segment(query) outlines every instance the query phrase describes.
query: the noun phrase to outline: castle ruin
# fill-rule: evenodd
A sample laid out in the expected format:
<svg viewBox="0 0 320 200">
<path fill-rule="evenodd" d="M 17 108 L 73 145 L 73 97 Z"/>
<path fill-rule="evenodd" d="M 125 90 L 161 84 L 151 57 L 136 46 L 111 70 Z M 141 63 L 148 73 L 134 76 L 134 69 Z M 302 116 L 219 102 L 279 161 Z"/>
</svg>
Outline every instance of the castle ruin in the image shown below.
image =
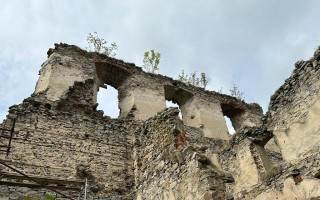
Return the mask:
<svg viewBox="0 0 320 200">
<path fill-rule="evenodd" d="M 44 198 L 40 195 L 47 193 L 62 199 L 76 199 L 80 198 L 108 200 L 173 200 L 250 199 L 260 200 L 269 199 L 320 199 L 320 48 L 310 60 L 297 62 L 292 74 L 270 99 L 269 108 L 265 116 L 259 104 L 248 104 L 236 98 L 183 83 L 165 76 L 144 72 L 140 67 L 98 53 L 85 51 L 73 45 L 55 44 L 55 48 L 48 51 L 48 58 L 42 65 L 34 93 L 20 104 L 11 106 L 1 134 L 13 127 L 9 146 L 7 137 L 0 137 L 1 147 L 7 148 L 7 153 L 0 153 L 0 200 L 16 200 L 25 197 Z M 109 86 L 117 88 L 120 113 L 118 119 L 112 119 L 97 109 L 97 95 L 99 88 Z M 236 132 L 234 135 L 229 135 L 224 116 L 229 117 Z M 166 100 L 177 103 L 181 111 L 182 119 L 178 116 L 179 108 L 166 108 Z"/>
</svg>

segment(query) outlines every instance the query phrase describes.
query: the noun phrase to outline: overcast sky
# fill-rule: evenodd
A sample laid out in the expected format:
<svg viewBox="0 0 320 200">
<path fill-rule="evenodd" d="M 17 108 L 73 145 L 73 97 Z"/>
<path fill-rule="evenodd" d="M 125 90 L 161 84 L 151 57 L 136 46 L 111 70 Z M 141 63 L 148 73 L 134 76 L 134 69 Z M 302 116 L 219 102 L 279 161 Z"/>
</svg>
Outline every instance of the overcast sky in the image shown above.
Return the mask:
<svg viewBox="0 0 320 200">
<path fill-rule="evenodd" d="M 85 0 L 0 0 L 0 81 L 0 120 L 4 119 L 9 106 L 20 103 L 33 93 L 41 65 L 46 59 L 46 51 L 56 43 L 62 43 L 74 44 L 82 48 L 87 47 L 86 36 L 90 33 L 97 32 L 100 37 L 117 43 L 119 48 L 116 57 L 141 66 L 144 52 L 153 48 L 162 54 L 159 73 L 176 78 L 183 68 L 187 74 L 194 71 L 206 73 L 209 80 L 208 89 L 217 91 L 222 87 L 224 93 L 228 93 L 233 84 L 237 85 L 240 91 L 244 91 L 246 102 L 258 102 L 266 112 L 270 97 L 279 86 L 283 84 L 285 78 L 289 77 L 296 61 L 309 59 L 313 54 L 315 48 L 319 45 L 320 33 L 319 25 L 320 13 L 320 1 L 312 0 L 200 0 L 140 0 L 97 0 L 93 1 Z M 108 103 L 113 110 L 105 114 L 115 116 L 117 103 L 108 99 L 108 95 L 99 96 L 99 102 Z M 106 92 L 102 89 L 100 93 Z"/>
</svg>

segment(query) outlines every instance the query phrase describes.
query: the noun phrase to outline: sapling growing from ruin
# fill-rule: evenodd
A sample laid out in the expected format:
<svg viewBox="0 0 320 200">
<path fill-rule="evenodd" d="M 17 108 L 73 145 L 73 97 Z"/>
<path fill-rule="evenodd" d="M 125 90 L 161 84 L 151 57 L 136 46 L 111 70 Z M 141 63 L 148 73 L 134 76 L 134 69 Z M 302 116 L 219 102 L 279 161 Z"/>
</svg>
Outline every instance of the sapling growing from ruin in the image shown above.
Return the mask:
<svg viewBox="0 0 320 200">
<path fill-rule="evenodd" d="M 118 50 L 118 47 L 116 43 L 114 42 L 112 42 L 108 48 L 107 44 L 108 42 L 102 38 L 99 38 L 97 32 L 92 33 L 94 34 L 89 33 L 87 37 L 87 40 L 89 47 L 85 49 L 89 49 L 89 51 L 93 51 L 91 49 L 92 47 L 94 52 L 102 53 L 110 57 L 115 57 L 116 55 L 116 53 L 114 51 Z"/>
<path fill-rule="evenodd" d="M 245 99 L 244 96 L 244 92 L 241 92 L 235 84 L 234 83 L 232 89 L 230 89 L 230 95 L 242 101 L 246 100 Z"/>
<path fill-rule="evenodd" d="M 192 85 L 200 87 L 200 86 L 204 88 L 205 89 L 207 85 L 208 82 L 206 78 L 206 74 L 205 73 L 201 73 L 201 77 L 198 77 L 196 71 L 190 74 L 191 75 L 187 75 L 183 72 L 185 71 L 183 69 L 181 73 L 178 77 L 178 81 L 179 80 L 189 85 Z"/>
<path fill-rule="evenodd" d="M 159 70 L 159 68 L 158 66 L 160 62 L 161 54 L 158 52 L 153 51 L 155 50 L 150 50 L 150 52 L 148 51 L 147 50 L 144 54 L 143 65 L 143 69 L 144 67 L 145 71 L 155 73 L 155 71 Z"/>
<path fill-rule="evenodd" d="M 206 74 L 205 73 L 201 73 L 201 83 L 204 89 L 206 89 L 207 84 L 208 82 L 206 78 Z"/>
</svg>

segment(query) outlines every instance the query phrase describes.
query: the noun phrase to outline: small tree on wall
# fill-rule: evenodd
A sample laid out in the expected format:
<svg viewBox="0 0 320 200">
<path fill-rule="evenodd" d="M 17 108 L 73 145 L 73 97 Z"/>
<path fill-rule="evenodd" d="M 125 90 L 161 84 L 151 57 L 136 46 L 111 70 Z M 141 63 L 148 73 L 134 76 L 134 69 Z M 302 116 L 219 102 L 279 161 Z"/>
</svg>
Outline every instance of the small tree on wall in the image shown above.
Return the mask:
<svg viewBox="0 0 320 200">
<path fill-rule="evenodd" d="M 200 80 L 202 85 L 205 90 L 208 82 L 206 78 L 206 74 L 205 73 L 201 73 L 201 80 Z"/>
<path fill-rule="evenodd" d="M 208 82 L 206 78 L 206 74 L 205 73 L 201 73 L 201 77 L 198 77 L 196 71 L 190 74 L 191 75 L 187 75 L 183 72 L 185 71 L 183 69 L 182 72 L 178 77 L 178 81 L 179 80 L 187 84 L 197 86 L 199 87 L 200 86 L 204 88 L 205 89 L 207 85 Z"/>
<path fill-rule="evenodd" d="M 196 71 L 190 74 L 191 75 L 187 75 L 183 72 L 185 71 L 183 69 L 181 73 L 178 77 L 178 81 L 179 80 L 189 85 L 199 86 L 200 82 L 200 80 L 197 76 L 196 78 Z"/>
<path fill-rule="evenodd" d="M 143 68 L 148 72 L 156 73 L 154 72 L 160 69 L 159 68 L 158 66 L 160 62 L 161 54 L 158 52 L 153 51 L 155 50 L 150 50 L 150 52 L 148 51 L 147 50 L 144 54 L 143 64 Z"/>
<path fill-rule="evenodd" d="M 243 101 L 245 100 L 244 96 L 244 92 L 239 91 L 238 87 L 234 84 L 233 85 L 232 89 L 230 89 L 230 95 L 238 99 Z"/>
<path fill-rule="evenodd" d="M 113 57 L 117 54 L 114 51 L 118 50 L 118 47 L 116 43 L 114 42 L 112 42 L 110 47 L 107 46 L 107 41 L 102 38 L 99 38 L 97 32 L 92 33 L 94 34 L 89 33 L 87 37 L 87 41 L 89 46 L 89 50 L 90 52 L 92 47 L 94 52 L 102 53 L 108 56 Z"/>
</svg>

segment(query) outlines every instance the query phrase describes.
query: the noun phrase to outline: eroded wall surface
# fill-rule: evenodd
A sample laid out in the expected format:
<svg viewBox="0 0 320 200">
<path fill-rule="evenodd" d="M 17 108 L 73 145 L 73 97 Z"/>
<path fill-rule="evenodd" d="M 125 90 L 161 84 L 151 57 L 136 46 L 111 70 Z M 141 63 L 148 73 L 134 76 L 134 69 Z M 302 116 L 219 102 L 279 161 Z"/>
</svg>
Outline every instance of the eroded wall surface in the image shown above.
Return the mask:
<svg viewBox="0 0 320 200">
<path fill-rule="evenodd" d="M 8 158 L 1 156 L 4 161 L 27 174 L 52 178 L 73 179 L 89 179 L 89 185 L 90 197 L 99 198 L 129 199 L 168 198 L 189 198 L 210 199 L 217 194 L 222 198 L 227 193 L 223 183 L 233 181 L 231 176 L 222 172 L 218 160 L 218 152 L 228 144 L 229 137 L 223 115 L 232 110 L 232 106 L 226 110 L 222 110 L 221 102 L 227 102 L 231 105 L 241 107 L 241 115 L 248 113 L 254 118 L 261 118 L 261 112 L 253 110 L 246 103 L 229 96 L 207 91 L 196 87 L 187 85 L 164 76 L 143 72 L 141 68 L 129 63 L 113 59 L 97 53 L 89 53 L 74 46 L 63 44 L 57 44 L 54 49 L 48 50 L 48 59 L 42 66 L 39 79 L 34 93 L 21 104 L 12 106 L 9 111 L 8 120 L 16 118 L 16 124 L 15 128 L 17 139 L 12 142 L 12 149 Z M 105 84 L 110 85 L 118 90 L 119 107 L 121 111 L 119 119 L 112 119 L 108 116 L 104 116 L 102 111 L 96 110 L 97 106 L 96 98 L 99 87 L 104 87 Z M 45 189 L 31 189 L 1 186 L 1 198 L 20 199 L 24 196 L 33 196 L 49 191 Z M 165 110 L 165 100 L 171 100 L 180 104 L 183 114 L 183 120 L 187 126 L 177 118 L 178 110 Z M 157 168 L 158 168 L 157 180 L 145 175 Z M 164 189 L 154 194 L 152 193 L 159 184 L 158 179 Z M 65 192 L 69 195 L 77 197 L 78 192 Z M 187 107 L 189 99 L 193 101 L 192 106 Z M 161 159 L 154 156 L 164 155 Z M 7 173 L 12 170 L 2 169 Z M 148 131 L 142 134 L 142 129 Z M 173 191 L 177 193 L 172 196 Z"/>
<path fill-rule="evenodd" d="M 225 183 L 229 182 L 233 182 L 232 176 L 219 170 L 217 164 L 211 154 L 206 154 L 209 150 L 212 152 L 223 148 L 222 142 L 211 139 L 211 143 L 207 142 L 200 144 L 209 146 L 192 146 L 186 138 L 188 138 L 190 129 L 185 129 L 182 122 L 178 117 L 179 110 L 169 109 L 152 119 L 147 121 L 144 126 L 140 129 L 136 135 L 136 145 L 141 145 L 142 148 L 137 148 L 135 169 L 137 194 L 137 200 L 146 199 L 171 199 L 169 200 L 184 199 L 188 200 L 197 199 L 218 199 L 231 198 L 226 192 L 226 188 Z M 197 135 L 199 139 L 203 137 Z M 192 138 L 195 140 L 196 136 Z"/>
<path fill-rule="evenodd" d="M 274 138 L 281 151 L 283 158 L 289 162 L 293 160 L 301 158 L 300 155 L 315 146 L 319 145 L 320 139 L 319 135 L 320 129 L 319 122 L 320 110 L 320 84 L 319 80 L 320 74 L 320 66 L 318 63 L 320 53 L 318 49 L 309 61 L 300 61 L 295 64 L 295 68 L 292 74 L 271 98 L 268 115 L 268 118 L 270 125 L 274 131 Z"/>
<path fill-rule="evenodd" d="M 66 52 L 53 52 L 43 64 L 39 73 L 40 74 L 39 79 L 36 85 L 35 92 L 36 94 L 40 92 L 46 91 L 46 97 L 48 100 L 55 101 L 59 100 L 62 96 L 62 95 L 68 91 L 69 87 L 73 86 L 75 82 L 83 82 L 89 78 L 93 78 L 94 74 L 94 64 L 88 59 L 82 56 L 73 56 Z"/>
<path fill-rule="evenodd" d="M 15 128 L 16 134 L 9 157 L 1 153 L 1 159 L 18 169 L 28 174 L 45 177 L 71 179 L 83 179 L 88 178 L 92 187 L 93 195 L 97 197 L 130 196 L 129 192 L 134 180 L 132 167 L 133 163 L 131 153 L 133 148 L 132 141 L 132 133 L 138 125 L 135 121 L 129 121 L 115 120 L 105 117 L 99 112 L 93 112 L 89 115 L 81 113 L 74 113 L 66 112 L 64 106 L 61 110 L 56 107 L 48 108 L 48 104 L 46 104 L 36 101 L 36 98 L 29 98 L 21 105 L 10 108 L 10 116 L 16 116 L 16 124 Z M 17 197 L 17 199 L 22 199 L 22 196 L 37 194 L 39 191 L 25 191 L 17 189 L 10 190 L 0 195 Z M 12 170 L 2 169 L 8 172 Z M 75 195 L 79 195 L 78 191 Z M 85 111 L 85 104 L 83 108 Z"/>
<path fill-rule="evenodd" d="M 230 147 L 219 153 L 219 161 L 223 169 L 228 172 L 234 177 L 235 181 L 229 185 L 229 193 L 232 193 L 235 199 L 319 199 L 319 143 L 320 137 L 319 122 L 319 68 L 318 61 L 320 57 L 318 49 L 309 61 L 300 61 L 295 64 L 295 68 L 292 74 L 271 98 L 268 112 L 262 121 L 262 126 L 257 126 L 253 129 L 241 128 L 239 132 L 233 136 L 230 142 Z"/>
</svg>

